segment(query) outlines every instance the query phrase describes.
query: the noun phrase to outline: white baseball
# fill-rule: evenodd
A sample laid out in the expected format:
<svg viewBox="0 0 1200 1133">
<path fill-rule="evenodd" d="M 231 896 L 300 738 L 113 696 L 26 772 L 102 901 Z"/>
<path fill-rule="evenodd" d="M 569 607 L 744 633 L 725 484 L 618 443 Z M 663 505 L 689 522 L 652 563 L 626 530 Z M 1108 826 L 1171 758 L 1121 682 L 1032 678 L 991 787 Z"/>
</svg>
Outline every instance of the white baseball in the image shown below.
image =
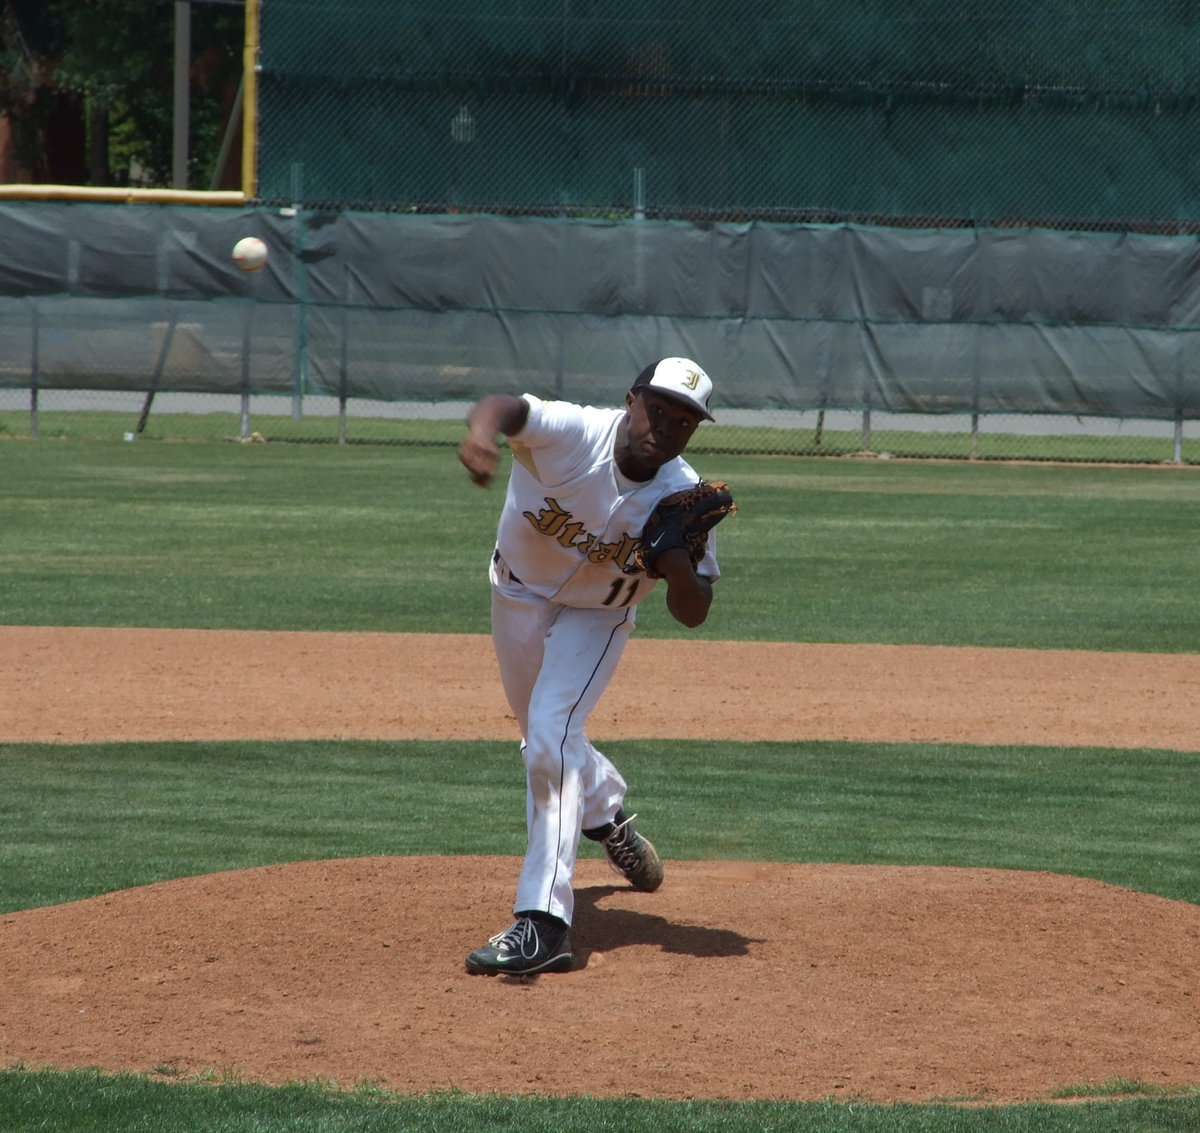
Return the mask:
<svg viewBox="0 0 1200 1133">
<path fill-rule="evenodd" d="M 237 241 L 232 250 L 232 257 L 236 265 L 242 270 L 248 272 L 256 271 L 263 267 L 268 258 L 268 248 L 264 241 L 256 237 L 248 236 Z"/>
</svg>

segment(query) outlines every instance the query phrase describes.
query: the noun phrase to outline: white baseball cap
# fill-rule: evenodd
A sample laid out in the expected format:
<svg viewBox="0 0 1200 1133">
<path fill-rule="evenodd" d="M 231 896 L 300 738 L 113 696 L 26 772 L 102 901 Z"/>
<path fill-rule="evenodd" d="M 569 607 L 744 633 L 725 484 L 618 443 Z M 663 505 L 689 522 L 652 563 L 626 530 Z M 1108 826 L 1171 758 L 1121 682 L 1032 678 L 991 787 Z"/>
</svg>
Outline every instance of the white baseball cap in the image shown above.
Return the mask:
<svg viewBox="0 0 1200 1133">
<path fill-rule="evenodd" d="M 638 375 L 631 388 L 636 389 L 649 387 L 662 394 L 683 403 L 707 420 L 715 420 L 708 407 L 713 385 L 707 373 L 694 361 L 681 357 L 668 357 L 651 364 Z"/>
</svg>

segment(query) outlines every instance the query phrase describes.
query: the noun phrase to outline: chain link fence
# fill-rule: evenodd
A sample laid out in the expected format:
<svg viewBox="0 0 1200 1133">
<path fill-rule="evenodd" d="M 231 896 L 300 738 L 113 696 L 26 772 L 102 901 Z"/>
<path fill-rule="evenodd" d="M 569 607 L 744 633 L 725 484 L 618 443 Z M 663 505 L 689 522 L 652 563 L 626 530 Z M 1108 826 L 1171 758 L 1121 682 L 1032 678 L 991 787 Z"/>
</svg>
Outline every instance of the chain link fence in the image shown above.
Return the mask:
<svg viewBox="0 0 1200 1133">
<path fill-rule="evenodd" d="M 507 5 L 471 0 L 426 5 L 383 0 L 264 0 L 261 20 L 260 195 L 266 201 L 385 209 L 918 224 L 1036 224 L 1056 227 L 1193 231 L 1200 216 L 1200 8 L 1171 0 L 1105 6 L 1090 0 L 967 0 L 951 6 L 942 0 L 796 0 L 736 5 L 712 0 L 533 0 Z"/>
</svg>

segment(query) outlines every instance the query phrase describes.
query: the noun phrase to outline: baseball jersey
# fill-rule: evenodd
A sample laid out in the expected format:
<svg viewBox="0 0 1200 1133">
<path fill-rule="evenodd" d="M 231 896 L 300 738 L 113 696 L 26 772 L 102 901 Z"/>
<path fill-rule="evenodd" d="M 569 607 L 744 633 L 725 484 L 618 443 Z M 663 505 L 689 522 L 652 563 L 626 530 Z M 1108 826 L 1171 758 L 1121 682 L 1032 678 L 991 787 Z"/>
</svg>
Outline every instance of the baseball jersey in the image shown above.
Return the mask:
<svg viewBox="0 0 1200 1133">
<path fill-rule="evenodd" d="M 523 395 L 530 409 L 522 430 L 508 439 L 514 460 L 498 527 L 497 548 L 513 577 L 531 591 L 565 605 L 584 608 L 637 605 L 658 583 L 643 573 L 627 573 L 641 533 L 654 507 L 663 497 L 695 485 L 700 477 L 680 456 L 668 461 L 649 482 L 632 482 L 621 474 L 614 459 L 615 435 L 626 410 L 584 406 Z M 715 553 L 715 532 L 710 532 L 708 549 L 697 572 L 714 579 L 720 576 Z"/>
</svg>

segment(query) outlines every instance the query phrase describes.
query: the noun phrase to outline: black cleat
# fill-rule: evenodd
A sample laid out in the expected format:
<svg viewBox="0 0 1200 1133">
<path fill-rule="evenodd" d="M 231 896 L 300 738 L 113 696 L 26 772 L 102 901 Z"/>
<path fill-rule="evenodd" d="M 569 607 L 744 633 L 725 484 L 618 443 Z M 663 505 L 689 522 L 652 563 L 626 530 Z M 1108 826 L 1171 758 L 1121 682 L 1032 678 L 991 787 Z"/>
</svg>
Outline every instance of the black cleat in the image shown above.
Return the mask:
<svg viewBox="0 0 1200 1133">
<path fill-rule="evenodd" d="M 539 926 L 530 916 L 520 916 L 506 931 L 491 938 L 488 945 L 469 954 L 466 959 L 466 969 L 473 974 L 495 975 L 503 973 L 530 975 L 546 972 L 568 972 L 573 965 L 569 936 L 565 926 L 559 934 L 543 925 Z"/>
</svg>

